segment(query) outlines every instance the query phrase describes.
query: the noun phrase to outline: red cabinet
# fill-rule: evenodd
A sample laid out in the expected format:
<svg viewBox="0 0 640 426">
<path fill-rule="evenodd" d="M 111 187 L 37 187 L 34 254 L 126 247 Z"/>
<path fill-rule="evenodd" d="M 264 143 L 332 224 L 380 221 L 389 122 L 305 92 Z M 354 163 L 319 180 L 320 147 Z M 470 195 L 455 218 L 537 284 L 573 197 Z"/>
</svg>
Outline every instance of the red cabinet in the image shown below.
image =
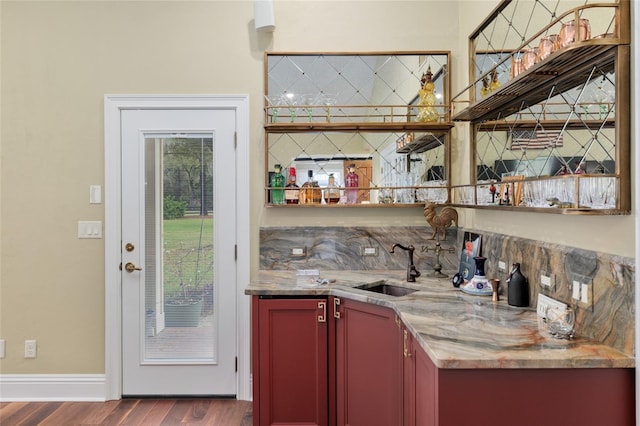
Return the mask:
<svg viewBox="0 0 640 426">
<path fill-rule="evenodd" d="M 403 369 L 401 323 L 391 309 L 360 302 L 335 298 L 262 298 L 255 296 L 252 301 L 253 389 L 254 393 L 253 416 L 255 426 L 263 426 L 281 424 L 376 426 L 402 425 Z"/>
<path fill-rule="evenodd" d="M 363 426 L 457 426 L 470 424 L 484 426 L 578 424 L 582 426 L 634 425 L 634 369 L 607 368 L 561 369 L 439 369 L 391 309 L 356 301 L 331 297 L 313 298 L 261 298 L 253 296 L 252 323 L 254 406 L 254 426 L 280 425 Z"/>
<path fill-rule="evenodd" d="M 298 424 L 328 426 L 329 409 L 328 411 L 329 385 L 327 299 L 271 299 L 254 297 L 252 311 L 253 332 L 252 339 L 254 350 L 253 362 L 254 392 L 254 409 L 253 413 L 254 425 Z"/>
<path fill-rule="evenodd" d="M 336 322 L 336 368 L 337 426 L 379 426 L 402 425 L 403 419 L 403 368 L 401 326 L 400 321 L 391 309 L 341 298 L 338 310 L 340 318 Z"/>
<path fill-rule="evenodd" d="M 426 353 L 414 339 L 407 329 L 403 327 L 404 378 L 404 426 L 436 426 L 436 368 Z"/>
<path fill-rule="evenodd" d="M 634 400 L 634 370 L 609 368 L 561 369 L 440 369 L 436 367 L 426 353 L 405 329 L 405 426 L 456 426 L 473 424 L 479 426 L 509 426 L 516 424 L 522 426 L 563 425 L 600 426 L 605 425 L 634 426 L 635 405 Z"/>
</svg>

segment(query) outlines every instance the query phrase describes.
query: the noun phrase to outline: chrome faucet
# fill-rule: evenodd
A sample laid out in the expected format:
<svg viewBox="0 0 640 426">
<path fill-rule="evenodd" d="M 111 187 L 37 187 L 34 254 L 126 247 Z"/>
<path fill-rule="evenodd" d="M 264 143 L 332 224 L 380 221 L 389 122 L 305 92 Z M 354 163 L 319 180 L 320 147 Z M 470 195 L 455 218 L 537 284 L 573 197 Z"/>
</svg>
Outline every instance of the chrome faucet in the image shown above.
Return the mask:
<svg viewBox="0 0 640 426">
<path fill-rule="evenodd" d="M 417 276 L 418 278 L 421 274 L 416 268 L 414 264 L 413 255 L 415 249 L 413 245 L 406 247 L 400 244 L 396 243 L 391 247 L 390 253 L 394 253 L 394 248 L 398 247 L 408 252 L 407 280 L 407 282 L 415 282 Z"/>
</svg>

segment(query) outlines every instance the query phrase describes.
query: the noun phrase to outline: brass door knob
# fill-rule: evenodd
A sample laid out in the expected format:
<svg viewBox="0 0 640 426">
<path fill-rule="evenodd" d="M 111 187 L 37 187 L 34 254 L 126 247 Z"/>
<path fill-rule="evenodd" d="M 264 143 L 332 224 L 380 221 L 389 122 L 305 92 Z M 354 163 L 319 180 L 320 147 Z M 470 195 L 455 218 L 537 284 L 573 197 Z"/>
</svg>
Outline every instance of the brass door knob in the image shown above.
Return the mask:
<svg viewBox="0 0 640 426">
<path fill-rule="evenodd" d="M 129 262 L 125 264 L 125 270 L 130 273 L 136 270 L 140 271 L 143 268 L 138 267 L 133 263 L 131 262 Z"/>
</svg>

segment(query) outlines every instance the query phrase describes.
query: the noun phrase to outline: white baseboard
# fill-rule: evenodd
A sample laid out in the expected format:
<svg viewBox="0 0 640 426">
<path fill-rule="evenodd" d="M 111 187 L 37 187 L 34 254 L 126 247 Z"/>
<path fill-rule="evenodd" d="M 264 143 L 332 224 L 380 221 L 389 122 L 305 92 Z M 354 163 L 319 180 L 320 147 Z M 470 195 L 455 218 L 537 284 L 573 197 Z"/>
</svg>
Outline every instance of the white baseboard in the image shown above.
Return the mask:
<svg viewBox="0 0 640 426">
<path fill-rule="evenodd" d="M 105 378 L 104 374 L 17 374 L 0 374 L 0 402 L 19 401 L 105 401 L 106 391 Z"/>
</svg>

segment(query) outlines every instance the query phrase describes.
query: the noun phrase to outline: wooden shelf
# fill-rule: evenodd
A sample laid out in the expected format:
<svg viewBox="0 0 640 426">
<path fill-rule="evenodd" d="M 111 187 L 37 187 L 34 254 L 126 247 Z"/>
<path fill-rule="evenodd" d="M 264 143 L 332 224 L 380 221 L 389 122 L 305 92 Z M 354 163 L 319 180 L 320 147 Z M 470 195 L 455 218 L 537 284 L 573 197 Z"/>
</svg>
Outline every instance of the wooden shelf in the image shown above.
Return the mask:
<svg viewBox="0 0 640 426">
<path fill-rule="evenodd" d="M 607 73 L 614 70 L 616 54 L 618 43 L 618 39 L 591 39 L 567 47 L 554 53 L 549 57 L 518 76 L 484 98 L 452 116 L 454 121 L 464 121 L 477 122 L 500 119 L 516 113 L 529 106 L 542 102 L 551 96 L 567 91 L 585 83 L 589 78 L 593 69 L 597 68 L 599 73 Z"/>
<path fill-rule="evenodd" d="M 415 139 L 411 142 L 398 149 L 396 149 L 396 153 L 406 154 L 413 153 L 422 153 L 440 146 L 444 146 L 443 138 L 445 137 L 446 133 L 443 132 L 438 134 L 434 133 L 428 133 L 421 135 Z"/>
<path fill-rule="evenodd" d="M 629 215 L 631 211 L 626 211 L 614 209 L 603 209 L 581 208 L 552 208 L 517 206 L 484 205 L 450 203 L 449 206 L 460 208 L 466 208 L 492 210 L 496 210 L 518 212 L 537 212 L 570 215 L 587 215 L 600 216 L 623 215 Z"/>
</svg>

